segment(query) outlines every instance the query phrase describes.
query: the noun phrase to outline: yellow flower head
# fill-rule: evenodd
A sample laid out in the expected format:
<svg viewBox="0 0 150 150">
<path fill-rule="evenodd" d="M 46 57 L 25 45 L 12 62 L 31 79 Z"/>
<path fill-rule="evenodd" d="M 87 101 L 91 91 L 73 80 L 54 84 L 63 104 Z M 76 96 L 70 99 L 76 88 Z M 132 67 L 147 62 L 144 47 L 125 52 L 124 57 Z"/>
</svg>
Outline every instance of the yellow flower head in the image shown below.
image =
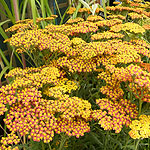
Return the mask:
<svg viewBox="0 0 150 150">
<path fill-rule="evenodd" d="M 130 134 L 131 138 L 135 139 L 144 138 L 150 138 L 150 115 L 141 115 L 139 118 L 139 120 L 133 120 L 131 124 L 128 126 L 132 129 L 129 131 L 129 136 Z"/>
</svg>

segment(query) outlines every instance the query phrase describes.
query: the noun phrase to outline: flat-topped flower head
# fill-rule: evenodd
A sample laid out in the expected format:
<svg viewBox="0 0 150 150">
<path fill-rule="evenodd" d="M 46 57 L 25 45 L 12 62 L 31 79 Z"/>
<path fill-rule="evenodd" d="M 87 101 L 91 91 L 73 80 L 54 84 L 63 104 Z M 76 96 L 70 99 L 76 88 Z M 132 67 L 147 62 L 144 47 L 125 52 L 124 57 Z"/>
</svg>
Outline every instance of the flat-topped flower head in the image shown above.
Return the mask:
<svg viewBox="0 0 150 150">
<path fill-rule="evenodd" d="M 17 136 L 16 135 L 14 132 L 11 132 L 11 133 L 6 136 L 8 137 L 2 137 L 1 141 L 0 142 L 4 145 L 10 145 L 8 144 L 12 145 L 10 144 L 16 144 L 17 145 L 20 141 L 19 137 Z"/>
<path fill-rule="evenodd" d="M 95 22 L 96 25 L 100 27 L 106 26 L 111 27 L 117 24 L 121 24 L 122 22 L 122 20 L 118 19 L 110 19 L 112 20 L 107 20 L 99 21 Z"/>
<path fill-rule="evenodd" d="M 130 103 L 129 100 L 123 99 L 120 100 L 120 102 L 112 102 L 111 100 L 104 98 L 102 99 L 97 99 L 96 102 L 100 108 L 100 110 L 94 110 L 91 117 L 95 120 L 99 120 L 99 122 L 98 124 L 105 130 L 115 130 L 115 133 L 119 133 L 123 127 L 123 125 L 129 126 L 130 121 L 131 123 L 131 118 L 136 118 L 138 113 L 137 114 L 136 105 Z"/>
<path fill-rule="evenodd" d="M 119 5 L 121 3 L 117 1 L 116 1 L 112 3 L 115 5 Z"/>
<path fill-rule="evenodd" d="M 150 30 L 150 25 L 148 24 L 146 24 L 142 26 L 145 30 Z"/>
<path fill-rule="evenodd" d="M 129 126 L 131 129 L 129 132 L 130 137 L 134 139 L 137 139 L 150 138 L 150 115 L 141 115 L 139 118 L 139 120 L 133 120 L 131 124 Z"/>
<path fill-rule="evenodd" d="M 116 33 L 108 31 L 105 31 L 102 33 L 93 34 L 91 37 L 92 40 L 99 40 L 104 39 L 117 38 L 123 38 L 124 36 L 124 35 L 120 33 Z"/>
<path fill-rule="evenodd" d="M 79 22 L 83 22 L 85 20 L 82 18 L 78 17 L 74 19 L 70 19 L 65 23 L 70 24 L 71 24 Z"/>
<path fill-rule="evenodd" d="M 127 19 L 126 18 L 126 16 L 120 15 L 111 15 L 107 16 L 108 19 L 112 19 L 117 18 L 123 20 Z"/>
<path fill-rule="evenodd" d="M 93 15 L 89 15 L 87 19 L 87 21 L 91 21 L 92 22 L 104 20 L 101 16 Z"/>
<path fill-rule="evenodd" d="M 128 23 L 116 25 L 111 27 L 111 31 L 118 32 L 122 30 L 125 31 L 133 32 L 137 34 L 138 33 L 142 33 L 142 35 L 145 31 L 145 29 L 141 26 L 138 24 L 130 22 L 128 22 Z"/>
<path fill-rule="evenodd" d="M 149 18 L 147 16 L 143 14 L 139 14 L 135 12 L 132 12 L 127 14 L 132 18 L 130 19 L 140 19 Z"/>
</svg>

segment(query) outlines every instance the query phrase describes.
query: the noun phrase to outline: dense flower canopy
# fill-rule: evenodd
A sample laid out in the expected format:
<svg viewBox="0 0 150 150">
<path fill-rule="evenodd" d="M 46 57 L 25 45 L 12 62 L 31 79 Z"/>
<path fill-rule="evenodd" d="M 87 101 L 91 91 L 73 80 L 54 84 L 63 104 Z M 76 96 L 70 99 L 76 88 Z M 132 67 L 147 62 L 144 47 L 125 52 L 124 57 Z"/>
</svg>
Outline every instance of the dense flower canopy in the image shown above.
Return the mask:
<svg viewBox="0 0 150 150">
<path fill-rule="evenodd" d="M 121 4 L 116 2 L 114 7 L 106 7 L 108 14 L 106 19 L 96 14 L 105 10 L 102 8 L 96 8 L 95 15 L 91 15 L 89 8 L 80 8 L 78 13 L 80 17 L 70 18 L 64 25 L 55 25 L 50 22 L 57 17 L 56 14 L 46 18 L 36 18 L 36 26 L 31 19 L 26 19 L 22 21 L 18 21 L 15 25 L 5 30 L 13 33 L 11 38 L 4 40 L 15 48 L 16 52 L 21 53 L 27 53 L 31 58 L 36 67 L 18 68 L 13 69 L 5 76 L 12 79 L 11 83 L 0 88 L 0 116 L 7 112 L 7 117 L 3 120 L 11 132 L 7 138 L 2 138 L 1 143 L 1 149 L 10 148 L 7 146 L 13 143 L 18 144 L 20 141 L 15 133 L 19 133 L 21 137 L 25 136 L 38 142 L 42 140 L 46 143 L 52 142 L 54 135 L 64 133 L 69 136 L 74 136 L 78 138 L 88 132 L 90 132 L 91 121 L 95 121 L 105 130 L 112 130 L 116 133 L 120 133 L 124 126 L 132 128 L 129 134 L 133 139 L 145 138 L 149 138 L 149 115 L 140 115 L 140 106 L 144 103 L 150 103 L 150 67 L 149 62 L 150 54 L 149 52 L 150 48 L 149 39 L 145 37 L 149 32 L 150 27 L 148 23 L 150 15 L 148 11 L 150 7 L 150 3 L 143 3 L 139 0 L 129 1 L 131 0 L 122 0 Z M 89 89 L 87 99 L 78 93 L 83 86 L 83 81 L 93 82 L 93 78 L 97 80 L 99 94 L 97 98 L 89 97 L 92 95 Z M 40 26 L 42 20 L 50 23 L 43 29 Z M 71 6 L 67 14 L 72 14 L 77 10 Z M 87 88 L 87 84 L 85 84 L 83 89 Z M 38 55 L 37 60 L 33 58 Z M 133 22 L 129 21 L 133 18 Z M 37 65 L 36 61 L 40 61 Z M 91 75 L 89 80 L 88 75 Z M 141 120 L 134 120 L 139 118 Z M 89 100 L 92 99 L 93 103 Z M 9 110 L 7 105 L 10 106 Z"/>
</svg>

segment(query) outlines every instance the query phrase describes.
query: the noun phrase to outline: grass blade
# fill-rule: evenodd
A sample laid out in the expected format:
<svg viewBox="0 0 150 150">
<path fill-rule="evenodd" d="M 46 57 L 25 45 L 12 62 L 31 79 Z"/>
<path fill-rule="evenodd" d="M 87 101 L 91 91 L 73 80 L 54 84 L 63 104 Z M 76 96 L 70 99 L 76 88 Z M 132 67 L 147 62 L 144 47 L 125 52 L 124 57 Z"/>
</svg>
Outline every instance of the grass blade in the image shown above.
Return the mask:
<svg viewBox="0 0 150 150">
<path fill-rule="evenodd" d="M 81 3 L 79 2 L 74 13 L 73 12 L 73 17 L 71 18 L 75 19 L 77 16 L 78 12 L 81 7 Z"/>
<path fill-rule="evenodd" d="M 61 20 L 62 18 L 62 16 L 58 5 L 57 0 L 55 0 L 56 7 L 58 11 L 60 18 Z"/>
<path fill-rule="evenodd" d="M 89 8 L 91 10 L 90 6 L 84 1 L 82 0 L 80 0 L 78 1 L 82 3 L 84 7 Z"/>
<path fill-rule="evenodd" d="M 12 21 L 9 19 L 6 20 L 0 23 L 0 27 L 1 26 L 6 23 Z"/>
<path fill-rule="evenodd" d="M 1 0 L 0 2 L 4 8 L 6 12 L 8 15 L 8 16 L 11 20 L 13 24 L 15 23 L 15 19 L 8 7 L 5 1 L 6 0 Z"/>
<path fill-rule="evenodd" d="M 4 39 L 7 39 L 8 37 L 2 27 L 0 25 L 0 33 Z"/>
<path fill-rule="evenodd" d="M 3 52 L 1 48 L 0 50 L 0 55 L 2 58 L 5 64 L 8 66 L 10 65 Z"/>
<path fill-rule="evenodd" d="M 102 0 L 102 3 L 104 11 L 104 16 L 106 20 L 107 17 L 106 13 L 107 13 L 106 9 L 105 0 Z"/>
<path fill-rule="evenodd" d="M 7 17 L 9 16 L 3 11 L 1 9 L 0 12 L 1 13 Z"/>
<path fill-rule="evenodd" d="M 14 0 L 10 0 L 11 9 L 12 11 L 12 15 L 15 16 L 14 5 Z"/>
<path fill-rule="evenodd" d="M 21 19 L 24 20 L 25 19 L 25 15 L 27 6 L 28 0 L 25 0 L 23 4 L 22 12 L 22 16 Z"/>
<path fill-rule="evenodd" d="M 52 14 L 52 12 L 49 6 L 48 0 L 44 0 L 45 6 L 46 7 L 47 17 L 50 17 Z"/>
<path fill-rule="evenodd" d="M 32 15 L 34 24 L 36 24 L 36 9 L 35 0 L 30 0 L 32 12 Z"/>
<path fill-rule="evenodd" d="M 41 5 L 42 17 L 45 18 L 46 18 L 45 6 L 44 5 L 44 0 L 41 0 Z"/>
<path fill-rule="evenodd" d="M 60 20 L 60 25 L 62 25 L 65 17 L 70 7 L 71 7 L 75 0 L 72 1 L 72 2 L 68 7 L 62 17 L 61 22 Z"/>
<path fill-rule="evenodd" d="M 9 68 L 9 66 L 7 66 L 3 68 L 0 74 L 0 80 L 1 80 L 3 76 Z M 1 63 L 1 62 L 0 61 L 0 63 Z"/>
</svg>

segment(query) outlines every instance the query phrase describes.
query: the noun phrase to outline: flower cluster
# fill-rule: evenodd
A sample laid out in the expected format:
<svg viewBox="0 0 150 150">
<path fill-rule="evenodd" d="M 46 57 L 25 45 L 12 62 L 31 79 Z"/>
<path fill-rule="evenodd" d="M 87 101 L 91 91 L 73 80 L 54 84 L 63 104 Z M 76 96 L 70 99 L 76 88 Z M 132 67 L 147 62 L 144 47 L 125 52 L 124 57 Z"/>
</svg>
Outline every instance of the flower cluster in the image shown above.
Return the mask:
<svg viewBox="0 0 150 150">
<path fill-rule="evenodd" d="M 9 28 L 4 31 L 6 32 L 11 31 L 11 32 L 15 31 L 20 32 L 23 30 L 24 31 L 28 29 L 37 29 L 38 27 L 36 24 L 35 26 L 32 19 L 26 19 L 24 20 L 20 20 L 16 22 L 16 24 Z M 37 23 L 43 21 L 52 20 L 58 17 L 56 16 L 58 15 L 51 15 L 51 17 L 43 18 L 36 18 L 36 21 Z"/>
<path fill-rule="evenodd" d="M 0 148 L 2 150 L 19 150 L 18 146 L 16 147 L 8 146 L 8 147 L 4 145 L 1 145 Z"/>
<path fill-rule="evenodd" d="M 125 99 L 122 99 L 118 102 L 113 102 L 108 99 L 104 99 L 104 98 L 102 99 L 97 99 L 96 102 L 100 108 L 100 110 L 94 110 L 92 113 L 93 120 L 94 119 L 99 121 L 98 125 L 99 123 L 104 129 L 105 130 L 115 130 L 115 133 L 119 133 L 124 125 L 129 126 L 129 125 L 131 122 L 131 118 L 136 118 L 138 113 L 137 114 L 136 106 L 135 104 L 131 104 L 129 100 Z"/>
<path fill-rule="evenodd" d="M 120 15 L 111 15 L 107 16 L 108 19 L 112 19 L 117 18 L 123 20 L 127 19 L 126 18 L 126 16 Z"/>
<path fill-rule="evenodd" d="M 19 137 L 17 136 L 12 132 L 11 133 L 6 136 L 8 137 L 2 137 L 1 141 L 0 141 L 3 145 L 7 145 L 11 144 L 15 143 L 13 144 L 18 144 L 20 141 Z"/>
<path fill-rule="evenodd" d="M 90 13 L 90 9 L 88 8 L 80 8 L 79 11 L 81 13 L 85 12 Z"/>
<path fill-rule="evenodd" d="M 82 98 L 74 97 L 67 97 L 62 95 L 58 100 L 53 100 L 47 101 L 47 110 L 51 110 L 56 113 L 56 112 L 58 113 L 58 117 L 65 118 L 69 120 L 73 120 L 72 119 L 77 117 L 78 118 L 85 118 L 83 119 L 88 120 L 90 116 L 91 110 L 91 104 L 86 100 L 80 99 Z"/>
<path fill-rule="evenodd" d="M 102 33 L 93 34 L 91 37 L 92 40 L 97 40 L 104 39 L 117 38 L 122 38 L 125 36 L 123 34 L 119 33 L 115 33 L 108 31 L 106 31 Z"/>
<path fill-rule="evenodd" d="M 115 100 L 123 96 L 123 90 L 121 93 L 121 88 L 119 91 L 119 86 L 121 81 L 127 82 L 127 81 L 131 82 L 129 85 L 130 89 L 127 89 L 130 91 L 131 89 L 133 93 L 137 99 L 140 98 L 143 100 L 141 101 L 150 102 L 149 100 L 150 94 L 149 95 L 150 87 L 150 74 L 143 69 L 139 66 L 132 64 L 125 68 L 122 67 L 120 68 L 113 65 L 107 65 L 106 68 L 109 72 L 103 72 L 98 75 L 98 78 L 100 78 L 106 81 L 107 85 L 102 87 L 101 87 L 100 91 L 104 94 L 105 94 L 113 100 Z M 143 90 L 143 95 L 141 92 L 141 87 Z M 111 76 L 110 74 L 111 72 Z M 134 83 L 134 87 L 133 85 Z"/>
<path fill-rule="evenodd" d="M 3 115 L 5 111 L 6 112 L 8 110 L 3 103 L 3 97 L 4 97 L 2 93 L 0 93 L 0 115 Z"/>
<path fill-rule="evenodd" d="M 146 24 L 142 26 L 145 30 L 150 30 L 150 25 Z"/>
<path fill-rule="evenodd" d="M 48 33 L 50 34 L 43 33 L 46 31 L 39 29 L 35 30 L 28 30 L 24 32 L 23 31 L 16 34 L 11 37 L 10 41 L 10 45 L 17 47 L 19 52 L 25 51 L 31 49 L 30 51 L 32 52 L 34 50 L 35 52 L 37 47 L 40 50 L 46 49 L 50 49 L 51 52 L 56 51 L 60 49 L 63 51 L 68 48 L 67 45 L 69 45 L 70 40 L 69 40 L 68 36 L 61 33 Z"/>
<path fill-rule="evenodd" d="M 75 81 L 70 81 L 66 78 L 62 78 L 64 79 L 60 79 L 58 83 L 55 83 L 56 86 L 54 87 L 49 87 L 45 89 L 44 89 L 43 93 L 50 97 L 60 98 L 65 94 L 67 93 L 70 94 L 72 90 L 76 90 L 78 88 L 77 83 L 73 82 Z M 66 94 L 65 96 L 69 97 L 69 95 L 67 96 Z"/>
<path fill-rule="evenodd" d="M 120 30 L 126 31 L 133 32 L 137 34 L 138 33 L 142 33 L 142 35 L 145 31 L 145 29 L 141 26 L 138 24 L 130 22 L 128 22 L 128 23 L 116 25 L 111 27 L 111 31 L 118 32 L 122 31 Z"/>
<path fill-rule="evenodd" d="M 150 45 L 143 40 L 138 39 L 139 35 L 144 37 L 149 32 L 148 28 L 132 22 L 128 22 L 128 16 L 134 17 L 134 19 L 138 18 L 147 19 L 150 14 L 147 10 L 149 8 L 144 4 L 140 4 L 138 0 L 134 0 L 134 3 L 127 0 L 124 0 L 122 4 L 127 3 L 129 7 L 119 6 L 111 7 L 107 7 L 108 11 L 116 10 L 104 20 L 101 16 L 94 15 L 90 15 L 90 9 L 84 8 L 79 8 L 79 15 L 84 17 L 84 19 L 78 17 L 74 19 L 69 19 L 64 25 L 57 25 L 49 24 L 42 30 L 38 25 L 34 26 L 33 21 L 31 20 L 18 21 L 16 25 L 8 29 L 10 31 L 18 31 L 11 38 L 6 41 L 16 48 L 16 52 L 29 52 L 33 55 L 38 52 L 48 58 L 46 65 L 36 68 L 25 68 L 27 69 L 16 68 L 10 71 L 6 76 L 13 78 L 13 83 L 0 87 L 0 114 L 2 115 L 7 111 L 6 104 L 10 104 L 10 109 L 4 121 L 8 129 L 13 133 L 18 132 L 21 137 L 25 136 L 38 142 L 42 140 L 46 143 L 52 141 L 55 133 L 59 134 L 63 132 L 69 136 L 74 136 L 78 138 L 91 130 L 89 121 L 97 120 L 100 126 L 106 130 L 114 130 L 116 134 L 120 132 L 124 125 L 129 126 L 131 119 L 136 119 L 138 112 L 135 104 L 132 104 L 125 94 L 128 90 L 134 94 L 136 99 L 141 98 L 142 101 L 149 102 L 150 96 L 150 66 L 143 63 L 143 56 L 147 58 L 150 57 L 149 49 Z M 104 83 L 100 88 L 102 99 L 96 99 L 96 103 L 100 109 L 92 110 L 93 107 L 89 101 L 75 96 L 73 90 L 79 90 L 79 82 L 75 81 L 72 77 L 78 77 L 87 71 L 92 77 L 98 74 L 97 78 Z M 4 148 L 6 143 L 11 144 L 13 141 L 16 145 L 16 138 L 13 134 L 14 139 L 7 140 L 3 138 L 1 142 Z M 46 21 L 56 18 L 56 16 L 52 16 L 47 18 L 38 18 L 35 22 Z M 72 14 L 76 9 L 72 7 L 68 10 L 68 14 Z M 95 13 L 104 12 L 103 8 L 97 8 Z M 142 8 L 137 9 L 136 3 Z M 132 41 L 130 35 L 135 35 Z M 89 13 L 84 16 L 83 12 Z M 129 6 L 134 5 L 134 9 Z M 136 134 L 131 131 L 131 135 Z M 146 132 L 142 131 L 141 135 Z M 129 12 L 127 17 L 127 10 Z"/>
<path fill-rule="evenodd" d="M 121 24 L 122 22 L 122 20 L 118 19 L 110 19 L 112 20 L 107 20 L 99 21 L 95 22 L 96 25 L 100 27 L 106 26 L 111 27 L 117 24 Z"/>
<path fill-rule="evenodd" d="M 96 60 L 95 58 L 91 59 L 85 59 L 78 57 L 74 57 L 76 58 L 69 59 L 66 57 L 61 57 L 63 58 L 59 58 L 57 61 L 59 66 L 62 67 L 67 67 L 70 72 L 90 72 L 94 69 L 96 69 Z"/>
<path fill-rule="evenodd" d="M 135 83 L 134 87 L 132 83 L 129 84 L 129 87 L 132 92 L 137 99 L 141 99 L 142 101 L 150 103 L 150 96 L 149 92 L 150 90 L 148 88 L 144 87 L 143 87 L 145 83 L 146 82 L 140 79 L 136 79 L 136 85 Z M 140 89 L 143 88 L 142 90 Z"/>
<path fill-rule="evenodd" d="M 16 74 L 19 76 L 17 76 L 15 81 L 13 82 L 11 86 L 9 84 L 8 87 L 10 87 L 8 90 L 12 89 L 13 86 L 13 89 L 16 89 L 20 87 L 34 86 L 41 87 L 46 84 L 56 83 L 55 82 L 57 81 L 57 77 L 60 77 L 60 72 L 57 68 L 49 66 L 46 66 L 44 67 L 39 68 L 39 71 L 33 72 L 32 71 L 32 67 L 31 69 L 31 74 L 30 72 L 25 74 L 24 73 L 24 77 L 22 74 Z M 13 76 L 14 71 L 13 70 L 9 72 L 9 76 Z M 28 67 L 27 69 L 24 70 L 26 71 L 22 71 L 25 72 L 27 71 L 25 70 L 30 70 Z M 2 91 L 3 87 L 2 87 L 0 91 Z M 19 69 L 21 70 L 17 72 L 19 72 L 22 73 L 20 72 L 22 69 Z M 3 88 L 6 90 L 6 87 Z M 34 71 L 34 68 L 33 69 Z"/>
<path fill-rule="evenodd" d="M 133 12 L 132 13 L 128 13 L 128 14 L 131 18 L 132 19 L 137 19 L 148 18 L 146 15 L 140 14 Z"/>
<path fill-rule="evenodd" d="M 84 22 L 79 22 L 76 26 L 76 24 L 72 26 L 71 32 L 70 35 L 73 35 L 79 33 L 85 33 L 92 32 L 96 32 L 98 29 L 97 25 L 92 22 L 86 21 Z"/>
<path fill-rule="evenodd" d="M 98 28 L 94 23 L 88 21 L 84 21 L 80 22 L 77 21 L 80 19 L 72 19 L 69 21 L 68 19 L 68 21 L 73 23 L 73 22 L 79 22 L 77 24 L 67 25 L 68 24 L 64 25 L 49 25 L 44 28 L 46 28 L 48 32 L 57 32 L 55 31 L 59 32 L 64 33 L 68 35 L 74 35 L 72 34 L 82 33 L 95 32 L 99 29 Z"/>
<path fill-rule="evenodd" d="M 34 141 L 38 141 L 42 140 L 46 143 L 51 141 L 53 137 L 55 132 L 59 134 L 63 132 L 70 136 L 75 136 L 79 139 L 79 136 L 83 136 L 85 132 L 89 132 L 90 130 L 89 124 L 87 122 L 89 119 L 91 112 L 91 104 L 86 100 L 76 97 L 69 97 L 69 93 L 71 93 L 71 90 L 75 90 L 78 88 L 77 83 L 73 81 L 69 81 L 68 79 L 61 77 L 58 69 L 54 67 L 43 66 L 39 68 L 30 68 L 24 69 L 18 68 L 11 71 L 9 73 L 7 76 L 15 78 L 12 84 L 7 85 L 0 88 L 0 96 L 1 94 L 0 102 L 2 106 L 3 106 L 8 103 L 11 106 L 7 117 L 4 121 L 8 128 L 12 133 L 19 132 L 20 136 L 28 135 L 29 140 L 31 137 Z M 44 93 L 46 95 L 47 99 L 42 98 Z M 50 100 L 52 96 L 56 98 L 56 100 Z M 2 107 L 1 114 L 6 110 Z M 16 145 L 15 136 L 13 135 L 14 138 L 13 141 Z M 1 139 L 4 144 L 6 143 L 5 139 Z M 8 144 L 11 144 L 11 138 Z M 43 91 L 39 90 L 43 87 Z M 52 95 L 52 90 L 54 94 Z"/>
<path fill-rule="evenodd" d="M 130 42 L 135 43 L 137 45 L 138 45 L 142 46 L 146 48 L 150 48 L 150 43 L 149 45 L 146 41 L 138 39 L 137 39 L 135 40 L 130 40 Z"/>
<path fill-rule="evenodd" d="M 96 22 L 96 21 L 100 21 L 105 20 L 100 16 L 94 15 L 90 15 L 87 17 L 87 21 Z"/>
<path fill-rule="evenodd" d="M 73 14 L 76 9 L 77 8 L 71 7 L 70 7 L 67 13 L 67 14 L 71 14 L 69 15 Z"/>
<path fill-rule="evenodd" d="M 146 10 L 150 7 L 149 6 L 147 3 L 137 3 L 131 2 L 129 5 L 129 7 L 121 5 L 118 5 L 114 7 L 115 6 L 110 7 L 112 6 L 107 6 L 106 9 L 107 10 L 111 12 L 115 12 L 116 11 L 120 13 L 121 14 L 127 14 L 127 12 L 131 13 L 129 12 L 135 12 L 139 14 L 143 14 L 147 16 L 148 18 L 150 16 L 150 12 Z"/>
<path fill-rule="evenodd" d="M 84 136 L 84 132 L 85 133 L 90 131 L 89 123 L 87 123 L 87 122 L 83 120 L 78 118 L 73 120 L 68 120 L 64 118 L 58 118 L 57 122 L 57 126 L 56 127 L 55 132 L 59 134 L 62 132 L 66 133 L 66 135 L 71 136 L 76 136 L 76 138 L 79 138 L 80 136 Z"/>
<path fill-rule="evenodd" d="M 71 24 L 79 22 L 83 22 L 85 20 L 82 18 L 78 17 L 74 19 L 70 19 L 65 23 L 70 24 Z"/>
<path fill-rule="evenodd" d="M 119 3 L 121 2 L 116 1 L 112 3 L 115 5 L 121 4 Z"/>
<path fill-rule="evenodd" d="M 130 137 L 134 139 L 147 138 L 149 138 L 150 136 L 150 115 L 141 115 L 139 118 L 139 120 L 133 120 L 132 122 L 129 126 L 131 129 L 129 132 Z"/>
</svg>

